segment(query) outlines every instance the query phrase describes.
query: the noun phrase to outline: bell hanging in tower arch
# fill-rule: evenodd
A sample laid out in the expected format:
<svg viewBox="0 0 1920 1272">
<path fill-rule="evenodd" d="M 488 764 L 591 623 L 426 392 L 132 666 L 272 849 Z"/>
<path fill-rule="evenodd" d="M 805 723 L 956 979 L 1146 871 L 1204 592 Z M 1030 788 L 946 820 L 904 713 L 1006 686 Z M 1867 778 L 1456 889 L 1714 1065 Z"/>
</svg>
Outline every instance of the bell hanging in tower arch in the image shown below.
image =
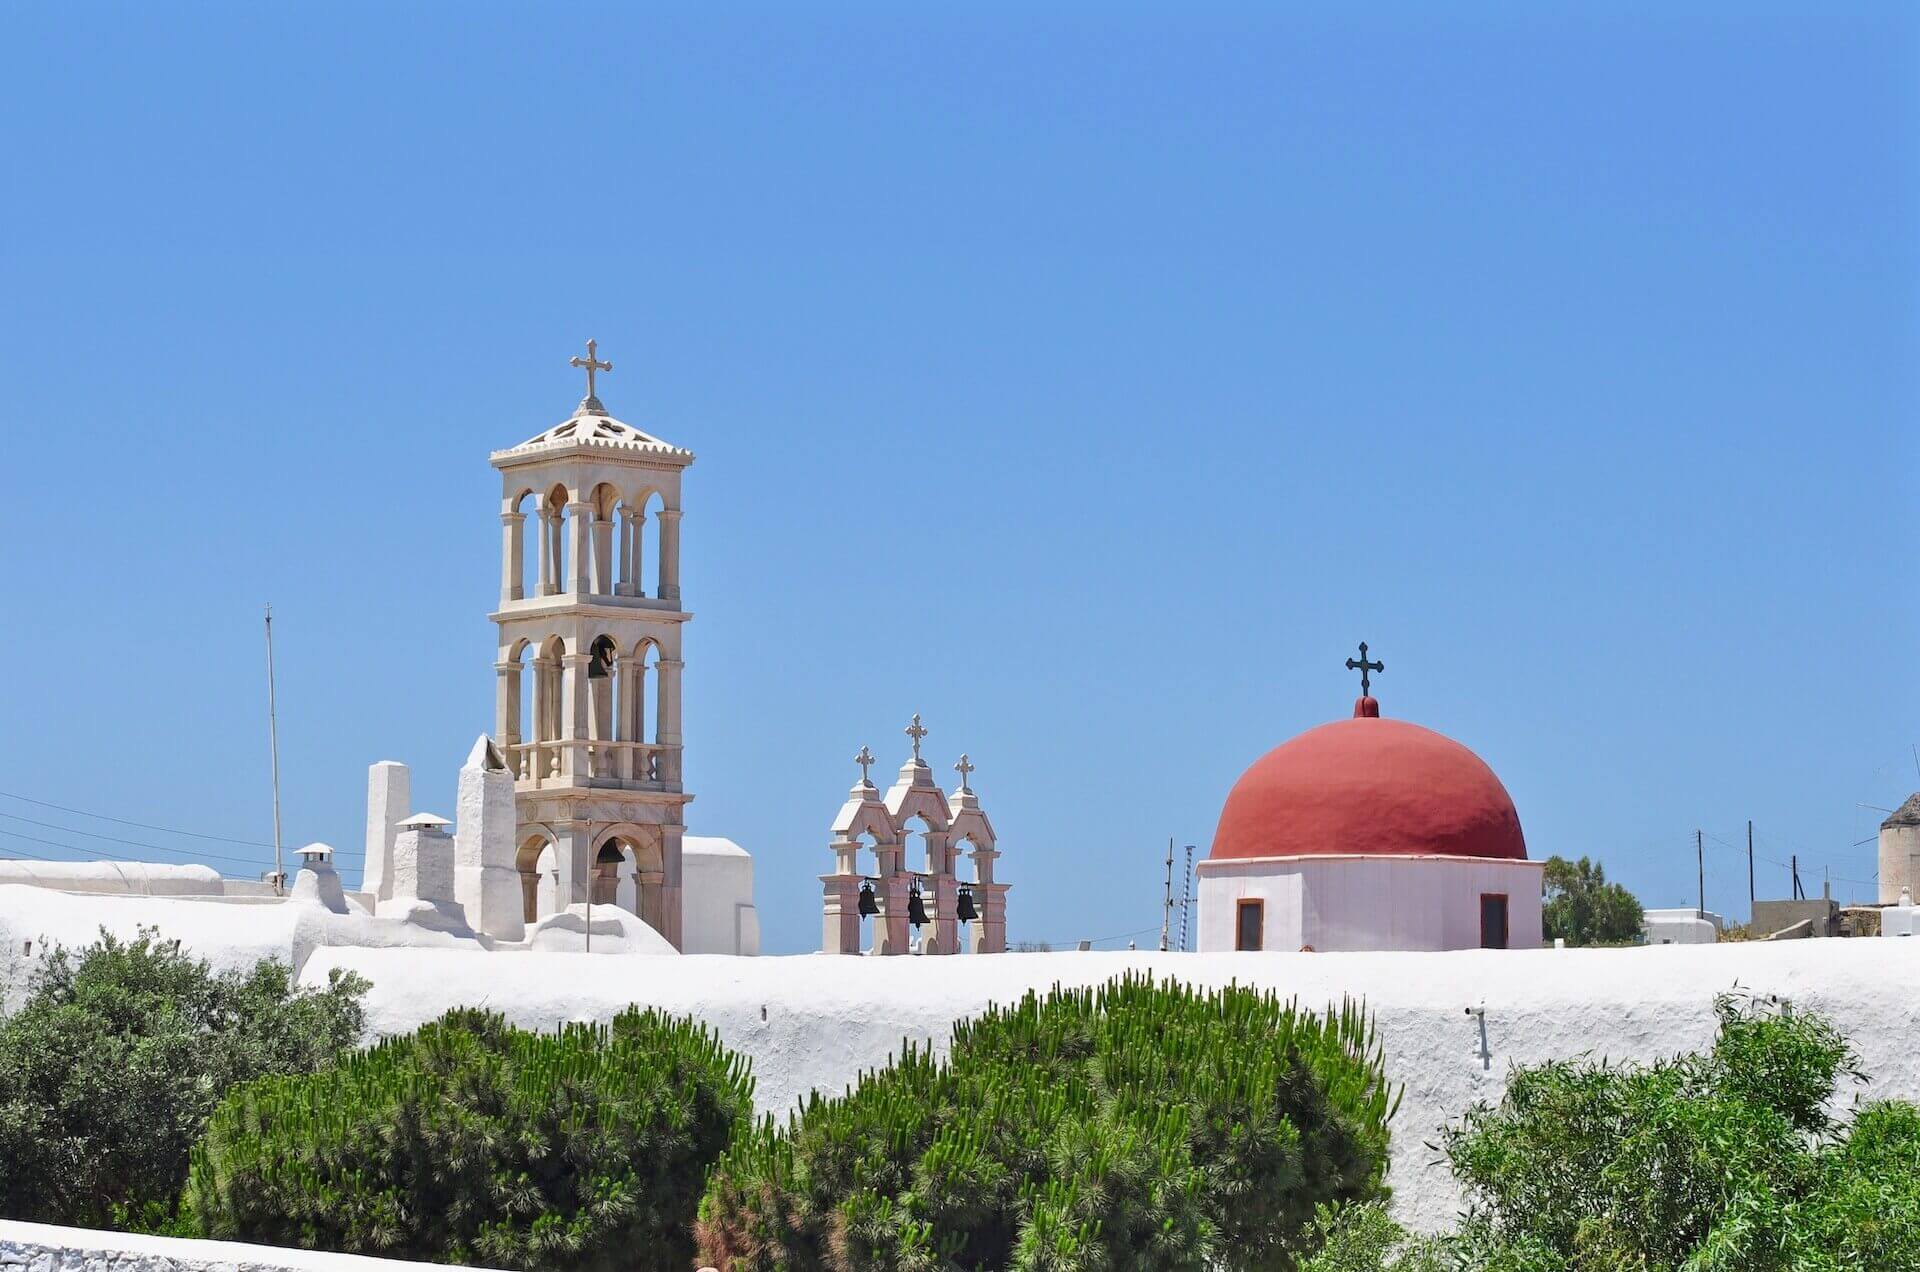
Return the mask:
<svg viewBox="0 0 1920 1272">
<path fill-rule="evenodd" d="M 868 881 L 862 883 L 859 894 L 858 903 L 858 913 L 863 918 L 878 916 L 879 911 L 872 883 Z"/>
<path fill-rule="evenodd" d="M 928 921 L 922 894 L 916 884 L 910 893 L 908 904 L 908 917 L 911 923 L 916 927 L 924 924 Z"/>
</svg>

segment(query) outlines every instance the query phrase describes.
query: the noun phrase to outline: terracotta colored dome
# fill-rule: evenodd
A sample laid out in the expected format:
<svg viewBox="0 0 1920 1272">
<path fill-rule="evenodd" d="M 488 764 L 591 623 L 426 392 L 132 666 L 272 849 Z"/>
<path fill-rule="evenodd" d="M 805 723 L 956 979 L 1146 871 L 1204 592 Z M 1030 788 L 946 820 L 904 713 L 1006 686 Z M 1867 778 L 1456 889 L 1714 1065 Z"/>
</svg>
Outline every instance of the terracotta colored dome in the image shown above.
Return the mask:
<svg viewBox="0 0 1920 1272">
<path fill-rule="evenodd" d="M 1472 751 L 1437 732 L 1403 721 L 1379 718 L 1377 702 L 1365 697 L 1356 704 L 1355 716 L 1308 730 L 1262 756 L 1236 782 L 1225 803 L 1209 855 L 1213 860 L 1325 855 L 1440 856 L 1526 860 L 1525 843 L 1515 805 L 1495 773 Z"/>
</svg>

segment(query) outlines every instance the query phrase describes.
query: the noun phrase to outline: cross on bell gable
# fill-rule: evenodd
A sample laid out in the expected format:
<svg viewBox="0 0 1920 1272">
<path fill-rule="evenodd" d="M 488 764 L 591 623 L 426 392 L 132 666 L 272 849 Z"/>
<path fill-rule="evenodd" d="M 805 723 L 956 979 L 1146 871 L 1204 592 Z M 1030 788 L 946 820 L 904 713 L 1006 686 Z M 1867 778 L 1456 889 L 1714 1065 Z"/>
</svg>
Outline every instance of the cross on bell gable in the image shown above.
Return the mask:
<svg viewBox="0 0 1920 1272">
<path fill-rule="evenodd" d="M 597 359 L 597 341 L 591 338 L 586 341 L 587 355 L 584 359 L 576 355 L 570 359 L 569 365 L 576 368 L 584 368 L 587 380 L 587 391 L 579 406 L 579 411 L 600 414 L 606 413 L 596 394 L 595 371 L 609 371 L 613 370 L 611 362 Z"/>
<path fill-rule="evenodd" d="M 921 761 L 921 742 L 930 732 L 922 725 L 920 714 L 916 712 L 913 716 L 910 725 L 903 731 L 912 739 L 912 752 L 913 760 L 917 763 Z"/>
<path fill-rule="evenodd" d="M 863 745 L 859 753 L 854 758 L 854 762 L 862 768 L 862 786 L 871 786 L 870 769 L 875 760 L 868 747 Z"/>
<path fill-rule="evenodd" d="M 960 775 L 960 790 L 964 793 L 970 793 L 969 778 L 971 773 L 977 767 L 971 763 L 967 754 L 963 753 L 959 760 L 953 767 Z"/>
</svg>

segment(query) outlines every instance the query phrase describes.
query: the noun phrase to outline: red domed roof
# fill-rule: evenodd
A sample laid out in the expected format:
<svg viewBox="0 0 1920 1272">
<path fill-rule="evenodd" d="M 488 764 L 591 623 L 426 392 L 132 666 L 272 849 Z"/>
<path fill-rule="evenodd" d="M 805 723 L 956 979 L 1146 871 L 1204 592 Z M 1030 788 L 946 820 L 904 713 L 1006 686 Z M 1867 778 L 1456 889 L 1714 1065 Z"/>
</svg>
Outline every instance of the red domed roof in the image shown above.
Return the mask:
<svg viewBox="0 0 1920 1272">
<path fill-rule="evenodd" d="M 1526 848 L 1517 812 L 1498 776 L 1469 749 L 1429 729 L 1403 721 L 1379 718 L 1377 702 L 1363 697 L 1353 717 L 1310 729 L 1260 757 L 1236 782 L 1223 809 L 1209 857 L 1213 860 L 1325 855 L 1442 856 L 1526 860 Z"/>
</svg>

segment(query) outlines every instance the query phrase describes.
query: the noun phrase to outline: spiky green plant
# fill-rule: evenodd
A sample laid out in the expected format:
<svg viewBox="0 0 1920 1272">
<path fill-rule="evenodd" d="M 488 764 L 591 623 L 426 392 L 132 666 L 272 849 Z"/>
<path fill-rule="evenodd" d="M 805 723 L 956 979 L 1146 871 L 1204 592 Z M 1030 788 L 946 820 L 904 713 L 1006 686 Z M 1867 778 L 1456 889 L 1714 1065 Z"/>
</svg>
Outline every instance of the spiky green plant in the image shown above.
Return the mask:
<svg viewBox="0 0 1920 1272">
<path fill-rule="evenodd" d="M 736 1272 L 781 1269 L 1259 1269 L 1292 1267 L 1320 1204 L 1384 1198 L 1388 1122 L 1396 1103 L 1370 1016 L 1350 1001 L 1319 1015 L 1265 993 L 1235 986 L 1208 993 L 1133 974 L 1103 986 L 1033 994 L 956 1025 L 946 1060 L 908 1042 L 891 1066 L 867 1073 L 841 1098 L 812 1097 L 784 1127 L 768 1119 L 741 1133 L 715 1170 L 701 1207 L 700 1244 L 705 1260 Z"/>
<path fill-rule="evenodd" d="M 310 1076 L 264 1080 L 236 1090 L 216 1111 L 192 1157 L 188 1201 L 204 1235 L 272 1244 L 508 1268 L 597 1272 L 634 1268 L 684 1271 L 693 1257 L 692 1224 L 706 1171 L 749 1114 L 752 1082 L 747 1065 L 702 1025 L 632 1008 L 607 1025 L 572 1024 L 550 1034 L 516 1029 L 495 1013 L 458 1010 L 408 1036 L 391 1038 Z"/>
</svg>

